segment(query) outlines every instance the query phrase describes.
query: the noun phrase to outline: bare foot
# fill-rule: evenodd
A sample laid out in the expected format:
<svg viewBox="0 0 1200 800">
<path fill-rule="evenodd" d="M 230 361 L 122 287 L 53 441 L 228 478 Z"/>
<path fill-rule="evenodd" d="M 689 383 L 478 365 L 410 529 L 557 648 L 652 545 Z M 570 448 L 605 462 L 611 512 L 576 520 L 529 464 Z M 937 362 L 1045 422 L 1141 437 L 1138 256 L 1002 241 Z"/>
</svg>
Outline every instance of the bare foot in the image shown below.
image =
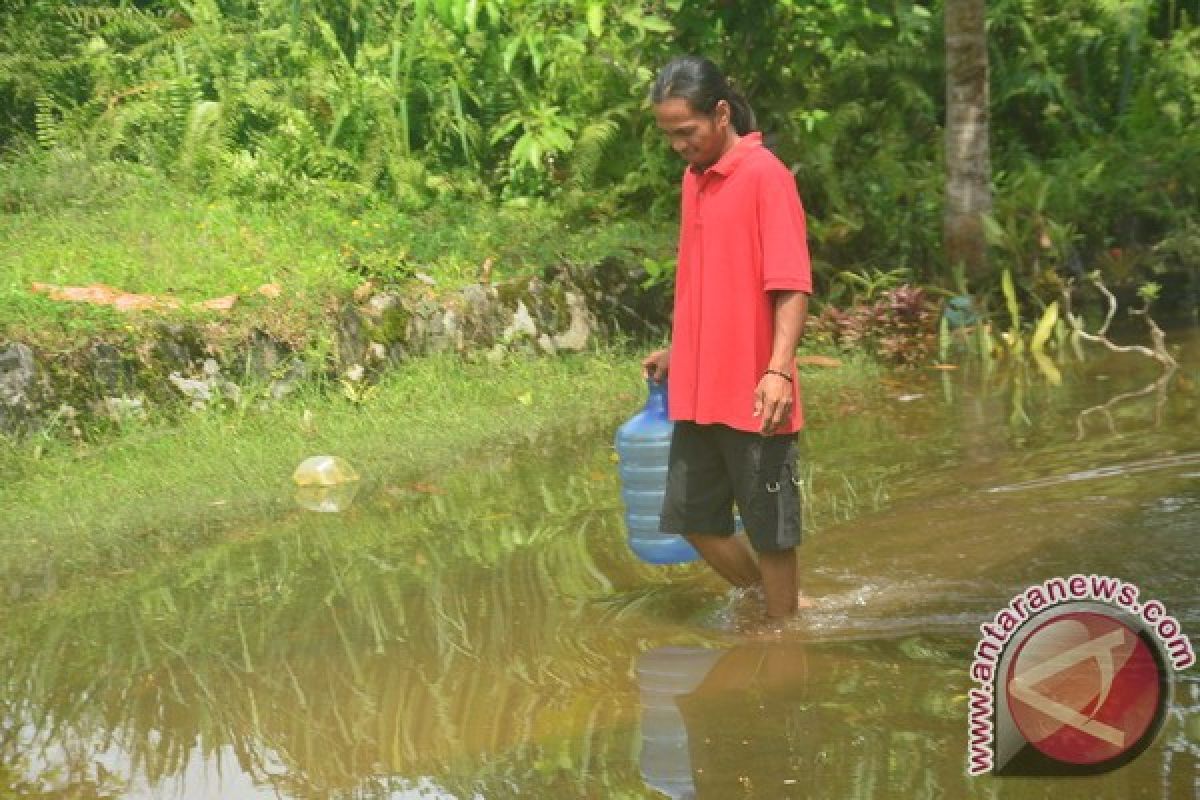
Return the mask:
<svg viewBox="0 0 1200 800">
<path fill-rule="evenodd" d="M 811 609 L 815 607 L 815 601 L 802 593 L 802 592 L 797 594 L 797 606 L 798 610 Z"/>
</svg>

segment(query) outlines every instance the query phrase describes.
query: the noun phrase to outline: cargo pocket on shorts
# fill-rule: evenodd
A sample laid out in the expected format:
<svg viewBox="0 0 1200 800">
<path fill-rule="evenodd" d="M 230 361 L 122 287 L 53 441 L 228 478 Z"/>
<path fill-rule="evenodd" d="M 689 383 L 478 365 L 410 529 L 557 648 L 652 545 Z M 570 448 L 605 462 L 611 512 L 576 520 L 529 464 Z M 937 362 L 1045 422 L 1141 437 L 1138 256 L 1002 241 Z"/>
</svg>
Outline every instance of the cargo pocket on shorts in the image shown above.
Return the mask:
<svg viewBox="0 0 1200 800">
<path fill-rule="evenodd" d="M 786 482 L 782 484 L 779 494 L 780 512 L 780 541 L 782 547 L 796 546 L 800 543 L 802 532 L 801 505 L 801 491 L 803 480 L 796 475 L 796 453 L 793 446 L 789 451 L 789 456 L 782 468 Z"/>
<path fill-rule="evenodd" d="M 764 452 L 761 467 L 754 479 L 754 487 L 757 533 L 755 540 L 759 549 L 776 550 L 785 549 L 798 543 L 794 527 L 797 487 L 794 481 L 793 448 L 789 446 Z"/>
</svg>

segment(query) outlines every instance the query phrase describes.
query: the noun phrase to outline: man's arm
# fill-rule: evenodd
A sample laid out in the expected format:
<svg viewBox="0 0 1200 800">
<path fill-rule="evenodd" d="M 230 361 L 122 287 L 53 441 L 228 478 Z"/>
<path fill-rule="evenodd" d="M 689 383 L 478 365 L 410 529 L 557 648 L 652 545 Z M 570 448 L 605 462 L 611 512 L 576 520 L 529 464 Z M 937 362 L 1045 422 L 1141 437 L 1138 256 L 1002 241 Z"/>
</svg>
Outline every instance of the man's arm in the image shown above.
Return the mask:
<svg viewBox="0 0 1200 800">
<path fill-rule="evenodd" d="M 768 368 L 791 375 L 795 366 L 795 351 L 803 334 L 807 317 L 808 295 L 800 291 L 786 291 L 780 290 L 772 292 L 774 308 L 774 328 L 772 352 Z"/>
<path fill-rule="evenodd" d="M 754 402 L 754 414 L 762 419 L 761 434 L 770 435 L 789 418 L 793 403 L 793 382 L 795 378 L 795 350 L 803 334 L 807 316 L 808 296 L 805 292 L 790 290 L 777 290 L 771 292 L 773 302 L 774 316 L 772 354 L 766 372 L 762 375 L 756 388 Z"/>
</svg>

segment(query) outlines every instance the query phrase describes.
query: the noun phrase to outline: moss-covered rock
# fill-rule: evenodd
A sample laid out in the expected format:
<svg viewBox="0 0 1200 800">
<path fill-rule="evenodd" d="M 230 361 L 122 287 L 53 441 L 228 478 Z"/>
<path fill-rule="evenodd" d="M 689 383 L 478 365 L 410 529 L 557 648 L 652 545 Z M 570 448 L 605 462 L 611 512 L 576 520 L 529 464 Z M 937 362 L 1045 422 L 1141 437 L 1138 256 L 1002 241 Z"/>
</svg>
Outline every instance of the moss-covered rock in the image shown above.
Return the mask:
<svg viewBox="0 0 1200 800">
<path fill-rule="evenodd" d="M 152 408 L 171 414 L 216 404 L 278 400 L 304 382 L 322 375 L 368 381 L 414 357 L 435 352 L 484 353 L 495 359 L 514 351 L 531 354 L 583 350 L 614 335 L 661 335 L 666 326 L 667 295 L 662 287 L 643 288 L 637 269 L 631 271 L 615 259 L 608 259 L 591 271 L 563 264 L 500 284 L 480 282 L 440 296 L 427 284 L 414 282 L 412 288 L 379 290 L 371 286 L 329 303 L 323 329 L 311 331 L 308 348 L 272 334 L 266 324 L 233 334 L 217 325 L 181 320 L 127 326 L 125 338 L 97 338 L 65 350 L 43 351 L 18 341 L 0 347 L 0 432 L 21 436 L 55 415 L 84 420 L 92 426 L 110 426 Z"/>
</svg>

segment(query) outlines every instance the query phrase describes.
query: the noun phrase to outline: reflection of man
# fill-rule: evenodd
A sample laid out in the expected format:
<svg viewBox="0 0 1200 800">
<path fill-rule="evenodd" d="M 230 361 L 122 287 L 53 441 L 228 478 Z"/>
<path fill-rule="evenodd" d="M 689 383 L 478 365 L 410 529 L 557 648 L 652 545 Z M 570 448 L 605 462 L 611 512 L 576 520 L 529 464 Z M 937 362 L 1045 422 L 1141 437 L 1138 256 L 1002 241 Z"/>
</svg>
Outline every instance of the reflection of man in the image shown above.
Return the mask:
<svg viewBox="0 0 1200 800">
<path fill-rule="evenodd" d="M 780 798 L 807 796 L 807 788 L 795 771 L 798 760 L 806 756 L 805 725 L 801 719 L 806 679 L 806 663 L 802 645 L 794 642 L 760 642 L 725 650 L 673 647 L 656 648 L 641 655 L 637 669 L 643 707 L 641 770 L 645 781 L 650 786 L 674 799 L 696 798 L 718 800 L 741 796 Z"/>
<path fill-rule="evenodd" d="M 723 653 L 719 650 L 689 647 L 660 647 L 646 652 L 638 659 L 637 674 L 641 691 L 642 717 L 641 769 L 643 778 L 648 785 L 675 800 L 685 800 L 696 797 L 688 746 L 688 732 L 676 699 L 697 687 Z"/>
</svg>

